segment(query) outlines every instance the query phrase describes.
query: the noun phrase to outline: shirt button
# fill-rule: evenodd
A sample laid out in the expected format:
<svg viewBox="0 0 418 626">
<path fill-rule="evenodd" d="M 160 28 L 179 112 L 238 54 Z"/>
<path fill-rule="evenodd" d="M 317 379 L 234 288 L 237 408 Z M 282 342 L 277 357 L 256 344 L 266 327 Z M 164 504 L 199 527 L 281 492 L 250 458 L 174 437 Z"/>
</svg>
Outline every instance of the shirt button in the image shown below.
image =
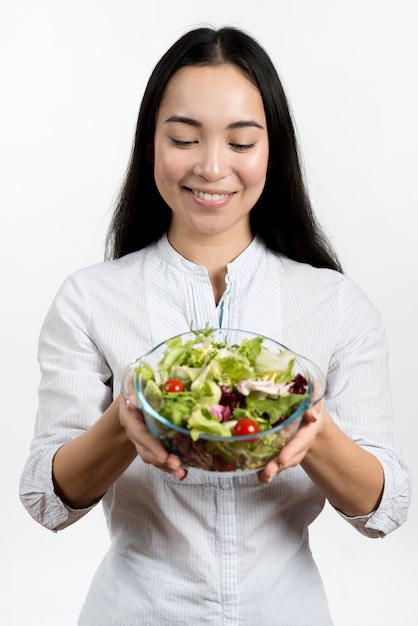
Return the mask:
<svg viewBox="0 0 418 626">
<path fill-rule="evenodd" d="M 225 482 L 221 484 L 221 488 L 222 490 L 226 490 L 230 489 L 230 484 Z"/>
</svg>

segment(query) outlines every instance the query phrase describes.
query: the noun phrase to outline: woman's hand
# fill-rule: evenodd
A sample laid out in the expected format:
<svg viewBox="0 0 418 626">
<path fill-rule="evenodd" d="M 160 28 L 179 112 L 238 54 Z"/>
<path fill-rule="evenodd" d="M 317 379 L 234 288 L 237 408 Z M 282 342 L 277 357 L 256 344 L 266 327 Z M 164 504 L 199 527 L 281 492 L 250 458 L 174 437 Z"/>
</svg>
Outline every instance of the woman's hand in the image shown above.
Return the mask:
<svg viewBox="0 0 418 626">
<path fill-rule="evenodd" d="M 276 459 L 268 463 L 258 475 L 261 484 L 267 484 L 276 475 L 285 469 L 299 464 L 328 500 L 334 507 L 349 517 L 368 515 L 377 508 L 383 491 L 384 481 L 383 468 L 376 457 L 357 444 L 340 429 L 328 413 L 321 402 L 313 408 L 305 412 L 303 423 L 293 439 L 284 447 Z"/>
<path fill-rule="evenodd" d="M 144 421 L 142 413 L 121 395 L 119 399 L 119 416 L 120 422 L 130 440 L 134 445 L 138 454 L 146 464 L 151 464 L 164 471 L 172 474 L 181 480 L 187 475 L 186 470 L 182 467 L 179 458 L 168 453 L 161 444 L 149 431 Z"/>
<path fill-rule="evenodd" d="M 324 419 L 324 412 L 323 403 L 321 402 L 314 407 L 305 412 L 301 426 L 291 441 L 285 446 L 277 457 L 268 463 L 264 469 L 258 473 L 258 478 L 262 484 L 268 484 L 272 479 L 276 475 L 283 470 L 300 464 L 319 433 L 322 431 Z"/>
</svg>

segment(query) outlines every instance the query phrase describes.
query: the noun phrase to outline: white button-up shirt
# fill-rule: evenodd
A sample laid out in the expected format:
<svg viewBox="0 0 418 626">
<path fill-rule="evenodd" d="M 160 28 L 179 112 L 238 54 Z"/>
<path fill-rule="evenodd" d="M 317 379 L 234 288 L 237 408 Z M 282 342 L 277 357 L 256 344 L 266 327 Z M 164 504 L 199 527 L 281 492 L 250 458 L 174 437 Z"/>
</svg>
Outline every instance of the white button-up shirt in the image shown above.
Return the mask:
<svg viewBox="0 0 418 626">
<path fill-rule="evenodd" d="M 207 270 L 181 257 L 164 238 L 144 250 L 78 271 L 63 283 L 48 313 L 41 332 L 39 348 L 41 375 L 38 416 L 30 454 L 21 479 L 21 500 L 31 515 L 45 527 L 60 531 L 88 513 L 89 509 L 71 510 L 55 495 L 51 475 L 52 459 L 58 447 L 88 429 L 103 412 L 120 389 L 122 373 L 127 364 L 170 336 L 205 326 L 238 328 L 266 335 L 317 363 L 327 377 L 326 408 L 340 428 L 361 446 L 376 455 L 385 470 L 385 490 L 378 510 L 366 517 L 346 518 L 358 531 L 370 537 L 383 536 L 405 522 L 410 498 L 410 476 L 407 466 L 392 440 L 392 414 L 385 334 L 379 314 L 366 296 L 349 278 L 337 272 L 295 262 L 270 251 L 257 239 L 228 266 L 225 293 L 216 307 Z M 112 543 L 94 578 L 80 616 L 79 626 L 303 626 L 326 626 L 331 624 L 324 589 L 309 548 L 308 525 L 320 514 L 325 499 L 300 466 L 284 471 L 267 486 L 261 486 L 255 474 L 234 475 L 190 470 L 183 482 L 145 463 L 138 457 L 101 499 Z"/>
</svg>

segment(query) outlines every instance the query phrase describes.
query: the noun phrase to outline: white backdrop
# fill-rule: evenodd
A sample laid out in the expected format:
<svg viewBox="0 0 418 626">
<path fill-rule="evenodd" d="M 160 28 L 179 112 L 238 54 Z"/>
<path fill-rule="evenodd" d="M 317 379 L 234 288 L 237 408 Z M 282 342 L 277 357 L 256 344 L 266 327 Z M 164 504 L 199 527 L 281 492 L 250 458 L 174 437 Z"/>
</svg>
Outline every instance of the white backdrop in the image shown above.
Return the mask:
<svg viewBox="0 0 418 626">
<path fill-rule="evenodd" d="M 185 0 L 145 3 L 140 0 L 16 0 L 2 4 L 0 18 L 1 109 L 0 122 L 0 204 L 2 403 L 1 471 L 0 622 L 8 626 L 74 626 L 89 583 L 108 542 L 100 507 L 68 530 L 53 535 L 33 522 L 18 501 L 18 481 L 32 435 L 37 400 L 38 370 L 36 355 L 39 327 L 55 292 L 68 273 L 102 259 L 104 235 L 114 200 L 127 163 L 140 99 L 150 71 L 164 50 L 187 28 L 207 23 L 240 25 L 254 34 L 274 58 L 289 96 L 301 141 L 308 180 L 315 208 L 343 260 L 345 269 L 367 292 L 383 314 L 390 342 L 396 438 L 417 476 L 416 361 L 414 352 L 418 347 L 415 307 L 417 292 L 417 110 L 417 3 L 413 0 L 338 0 L 260 0 L 256 3 L 217 0 L 205 4 Z M 322 572 L 336 626 L 418 624 L 416 596 L 418 551 L 418 507 L 414 499 L 407 524 L 383 540 L 369 540 L 355 532 L 328 507 L 311 528 L 313 550 Z"/>
</svg>

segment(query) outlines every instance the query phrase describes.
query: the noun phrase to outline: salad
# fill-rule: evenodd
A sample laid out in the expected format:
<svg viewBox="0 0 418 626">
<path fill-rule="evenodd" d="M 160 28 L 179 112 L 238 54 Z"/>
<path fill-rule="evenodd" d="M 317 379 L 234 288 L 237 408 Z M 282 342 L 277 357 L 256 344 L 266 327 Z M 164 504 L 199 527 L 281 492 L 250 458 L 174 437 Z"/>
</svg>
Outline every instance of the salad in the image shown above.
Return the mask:
<svg viewBox="0 0 418 626">
<path fill-rule="evenodd" d="M 181 458 L 185 465 L 200 467 L 204 469 L 219 469 L 258 468 L 277 455 L 286 442 L 289 433 L 284 429 L 272 430 L 296 414 L 302 416 L 308 395 L 308 381 L 301 373 L 294 373 L 296 354 L 286 348 L 275 353 L 264 345 L 264 338 L 256 335 L 246 336 L 239 342 L 229 343 L 218 337 L 219 331 L 207 328 L 166 340 L 155 368 L 143 358 L 133 372 L 134 386 L 147 405 L 166 420 L 172 428 L 159 424 L 158 435 L 167 449 Z M 230 331 L 235 333 L 240 337 L 240 331 Z"/>
</svg>

